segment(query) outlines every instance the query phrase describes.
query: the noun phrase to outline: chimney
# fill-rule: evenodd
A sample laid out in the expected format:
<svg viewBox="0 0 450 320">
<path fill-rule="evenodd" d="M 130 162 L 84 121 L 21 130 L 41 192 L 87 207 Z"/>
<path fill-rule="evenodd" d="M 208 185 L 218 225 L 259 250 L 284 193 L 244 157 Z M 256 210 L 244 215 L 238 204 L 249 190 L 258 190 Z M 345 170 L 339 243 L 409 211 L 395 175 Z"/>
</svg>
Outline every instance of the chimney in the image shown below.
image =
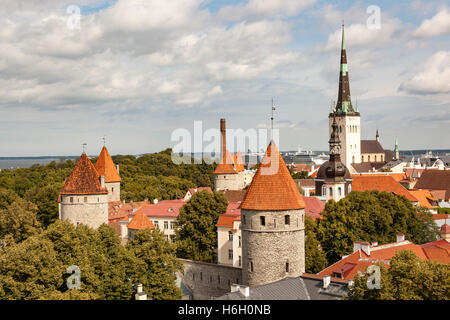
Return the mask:
<svg viewBox="0 0 450 320">
<path fill-rule="evenodd" d="M 222 147 L 221 152 L 221 158 L 223 161 L 223 163 L 225 163 L 226 155 L 226 123 L 224 118 L 223 118 L 221 119 L 220 120 L 221 139 L 221 141 L 222 145 L 220 146 Z"/>
<path fill-rule="evenodd" d="M 405 240 L 405 235 L 403 234 L 397 234 L 396 237 L 396 242 L 401 242 Z"/>
<path fill-rule="evenodd" d="M 116 165 L 116 169 L 118 174 L 120 174 L 119 165 Z"/>
<path fill-rule="evenodd" d="M 372 242 L 371 246 L 372 244 L 372 248 L 373 247 L 378 245 L 378 242 L 374 241 L 376 242 Z"/>
<path fill-rule="evenodd" d="M 370 256 L 370 244 L 367 242 L 354 242 L 353 245 L 353 252 L 355 252 L 359 250 L 360 249 L 366 253 L 366 254 Z"/>
<path fill-rule="evenodd" d="M 137 288 L 137 292 L 135 296 L 135 300 L 148 300 L 147 297 L 146 293 L 143 290 L 143 288 L 142 284 L 138 284 Z"/>
<path fill-rule="evenodd" d="M 327 289 L 331 282 L 331 276 L 329 275 L 325 275 L 323 278 L 323 288 L 326 289 Z"/>
<path fill-rule="evenodd" d="M 241 294 L 245 297 L 248 298 L 249 296 L 249 287 L 247 286 L 241 285 L 239 289 Z"/>
<path fill-rule="evenodd" d="M 101 187 L 104 188 L 105 186 L 105 176 L 101 175 L 100 178 Z"/>
</svg>

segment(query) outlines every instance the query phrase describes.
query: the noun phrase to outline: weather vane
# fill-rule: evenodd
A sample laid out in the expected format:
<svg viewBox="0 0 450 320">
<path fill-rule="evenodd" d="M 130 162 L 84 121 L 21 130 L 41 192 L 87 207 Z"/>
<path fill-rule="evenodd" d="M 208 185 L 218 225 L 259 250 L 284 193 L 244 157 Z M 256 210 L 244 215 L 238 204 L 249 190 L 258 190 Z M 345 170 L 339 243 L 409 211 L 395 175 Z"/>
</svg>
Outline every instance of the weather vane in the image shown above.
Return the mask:
<svg viewBox="0 0 450 320">
<path fill-rule="evenodd" d="M 83 153 L 85 153 L 85 149 L 87 145 L 87 143 L 83 143 L 82 146 L 83 149 Z"/>
<path fill-rule="evenodd" d="M 105 147 L 106 145 L 106 138 L 104 135 L 102 139 L 103 141 Z"/>
</svg>

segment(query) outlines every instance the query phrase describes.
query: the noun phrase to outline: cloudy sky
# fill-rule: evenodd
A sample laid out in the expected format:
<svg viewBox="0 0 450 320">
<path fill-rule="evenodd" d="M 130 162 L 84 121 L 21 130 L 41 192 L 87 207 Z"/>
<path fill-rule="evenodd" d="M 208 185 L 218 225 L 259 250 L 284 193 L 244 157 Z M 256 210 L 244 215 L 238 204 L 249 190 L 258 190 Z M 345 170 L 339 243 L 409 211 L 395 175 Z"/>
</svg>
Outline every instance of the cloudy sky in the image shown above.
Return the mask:
<svg viewBox="0 0 450 320">
<path fill-rule="evenodd" d="M 272 96 L 277 106 L 275 126 L 280 129 L 280 149 L 285 150 L 304 149 L 327 150 L 328 114 L 332 101 L 337 99 L 341 28 L 341 21 L 345 19 L 348 63 L 353 104 L 357 99 L 361 117 L 363 139 L 373 139 L 378 127 L 383 147 L 392 149 L 396 136 L 402 149 L 449 149 L 450 131 L 450 1 L 411 1 L 231 0 L 72 0 L 1 0 L 0 12 L 0 156 L 79 155 L 85 141 L 89 155 L 99 153 L 105 135 L 111 154 L 135 154 L 159 151 L 176 144 L 169 139 L 176 128 L 192 130 L 194 121 L 202 120 L 204 129 L 218 127 L 220 117 L 226 118 L 228 128 L 265 128 L 269 123 Z M 367 7 L 376 4 L 381 10 L 379 29 L 367 26 L 374 21 Z M 75 4 L 82 10 L 78 29 L 73 11 L 67 9 Z"/>
</svg>

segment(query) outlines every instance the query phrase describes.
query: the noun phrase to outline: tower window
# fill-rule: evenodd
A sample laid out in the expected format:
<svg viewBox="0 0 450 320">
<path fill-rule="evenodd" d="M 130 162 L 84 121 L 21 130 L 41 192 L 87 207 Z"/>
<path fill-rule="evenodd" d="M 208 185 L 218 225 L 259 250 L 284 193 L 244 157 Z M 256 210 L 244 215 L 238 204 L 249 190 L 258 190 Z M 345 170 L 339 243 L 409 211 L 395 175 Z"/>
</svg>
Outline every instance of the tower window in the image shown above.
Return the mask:
<svg viewBox="0 0 450 320">
<path fill-rule="evenodd" d="M 250 261 L 250 272 L 253 272 L 254 268 L 253 270 L 253 263 L 254 262 Z"/>
<path fill-rule="evenodd" d="M 265 226 L 265 216 L 260 216 L 260 224 L 263 226 Z"/>
<path fill-rule="evenodd" d="M 112 194 L 114 191 L 114 187 L 112 187 Z"/>
<path fill-rule="evenodd" d="M 233 258 L 233 250 L 229 249 L 231 250 L 228 250 L 228 256 L 229 260 L 232 260 Z"/>
<path fill-rule="evenodd" d="M 232 241 L 233 239 L 233 232 L 229 231 L 228 233 L 229 237 L 229 241 Z"/>
<path fill-rule="evenodd" d="M 290 224 L 290 216 L 289 215 L 285 215 L 285 224 L 288 225 Z"/>
<path fill-rule="evenodd" d="M 239 257 L 239 267 L 241 267 L 242 263 L 242 259 L 240 255 Z"/>
<path fill-rule="evenodd" d="M 289 272 L 289 262 L 286 262 L 285 266 L 286 270 L 286 272 Z"/>
<path fill-rule="evenodd" d="M 239 236 L 238 239 L 238 246 L 241 247 L 241 236 Z"/>
<path fill-rule="evenodd" d="M 245 221 L 245 215 L 242 215 L 242 220 L 243 224 L 247 223 Z"/>
</svg>

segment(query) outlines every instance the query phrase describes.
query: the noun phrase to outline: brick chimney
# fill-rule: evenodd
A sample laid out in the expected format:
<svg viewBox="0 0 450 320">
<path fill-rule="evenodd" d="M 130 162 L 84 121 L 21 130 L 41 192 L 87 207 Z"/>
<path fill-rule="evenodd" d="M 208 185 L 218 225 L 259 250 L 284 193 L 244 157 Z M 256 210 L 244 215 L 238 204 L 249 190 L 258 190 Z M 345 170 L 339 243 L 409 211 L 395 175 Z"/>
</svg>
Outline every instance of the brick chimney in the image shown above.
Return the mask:
<svg viewBox="0 0 450 320">
<path fill-rule="evenodd" d="M 225 163 L 226 153 L 226 121 L 223 117 L 222 119 L 220 119 L 221 140 L 221 158 L 223 162 L 224 163 Z"/>
<path fill-rule="evenodd" d="M 368 255 L 370 256 L 370 247 L 371 247 L 370 243 L 366 242 L 354 242 L 353 245 L 353 252 L 354 252 L 360 249 Z"/>
<path fill-rule="evenodd" d="M 403 234 L 397 234 L 396 237 L 396 242 L 401 242 L 405 240 L 405 235 Z"/>
</svg>

